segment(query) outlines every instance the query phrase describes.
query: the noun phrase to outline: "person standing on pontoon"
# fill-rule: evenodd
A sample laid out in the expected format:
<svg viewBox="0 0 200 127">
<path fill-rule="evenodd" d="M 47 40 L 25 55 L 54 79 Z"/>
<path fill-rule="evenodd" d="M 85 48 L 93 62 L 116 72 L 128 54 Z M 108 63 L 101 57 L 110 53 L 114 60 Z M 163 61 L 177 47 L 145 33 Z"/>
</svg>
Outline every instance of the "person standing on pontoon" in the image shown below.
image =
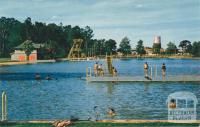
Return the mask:
<svg viewBox="0 0 200 127">
<path fill-rule="evenodd" d="M 148 75 L 148 64 L 149 63 L 145 62 L 144 67 L 144 72 L 146 78 Z"/>
<path fill-rule="evenodd" d="M 99 74 L 100 76 L 104 76 L 104 71 L 101 63 L 98 67 Z"/>
<path fill-rule="evenodd" d="M 117 76 L 117 71 L 115 67 L 112 67 L 112 72 L 113 76 Z"/>
<path fill-rule="evenodd" d="M 164 78 L 166 75 L 166 67 L 164 62 L 162 65 L 162 77 Z"/>
<path fill-rule="evenodd" d="M 95 78 L 98 74 L 98 64 L 97 61 L 94 65 L 94 69 L 93 67 L 94 71 Z"/>
</svg>

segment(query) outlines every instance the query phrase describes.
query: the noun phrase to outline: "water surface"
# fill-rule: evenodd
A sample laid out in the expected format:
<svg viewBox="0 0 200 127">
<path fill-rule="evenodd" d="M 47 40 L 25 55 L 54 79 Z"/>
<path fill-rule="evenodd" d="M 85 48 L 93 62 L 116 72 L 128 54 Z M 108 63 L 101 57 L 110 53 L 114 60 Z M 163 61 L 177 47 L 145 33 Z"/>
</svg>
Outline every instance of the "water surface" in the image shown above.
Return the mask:
<svg viewBox="0 0 200 127">
<path fill-rule="evenodd" d="M 200 103 L 200 85 L 199 83 L 146 83 L 103 83 L 88 83 L 80 77 L 85 77 L 85 73 L 86 67 L 91 66 L 96 62 L 94 61 L 85 61 L 83 62 L 68 62 L 48 63 L 32 64 L 0 67 L 0 92 L 6 91 L 8 98 L 8 118 L 11 120 L 22 120 L 45 119 L 60 119 L 69 118 L 73 116 L 83 119 L 94 116 L 93 107 L 97 105 L 97 109 L 100 114 L 100 119 L 110 119 L 106 113 L 108 107 L 114 107 L 117 113 L 116 119 L 167 119 L 167 109 L 166 100 L 169 94 L 179 91 L 186 91 L 193 92 L 197 97 Z M 120 75 L 139 75 L 143 76 L 143 65 L 146 60 L 153 69 L 156 65 L 159 76 L 161 73 L 161 67 L 162 63 L 165 63 L 167 67 L 167 75 L 200 75 L 200 60 L 178 59 L 132 59 L 124 60 L 116 59 L 113 63 Z M 35 73 L 40 73 L 42 77 L 42 81 L 36 81 L 34 78 Z M 200 104 L 198 104 L 197 107 L 198 119 L 200 119 Z M 43 80 L 48 75 L 52 75 L 53 80 Z M 104 60 L 99 62 L 104 64 Z"/>
</svg>

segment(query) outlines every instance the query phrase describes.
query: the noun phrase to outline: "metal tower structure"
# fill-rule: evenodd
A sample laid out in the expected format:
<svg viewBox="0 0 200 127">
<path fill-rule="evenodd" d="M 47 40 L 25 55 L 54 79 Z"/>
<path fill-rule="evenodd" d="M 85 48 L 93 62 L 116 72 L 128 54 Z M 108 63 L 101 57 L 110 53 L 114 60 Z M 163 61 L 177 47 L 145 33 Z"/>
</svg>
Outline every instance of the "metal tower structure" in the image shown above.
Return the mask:
<svg viewBox="0 0 200 127">
<path fill-rule="evenodd" d="M 73 44 L 71 49 L 70 50 L 69 54 L 68 55 L 68 59 L 71 60 L 79 60 L 80 58 L 81 56 L 82 58 L 81 54 L 82 52 L 81 47 L 83 40 L 84 39 L 73 39 Z"/>
</svg>

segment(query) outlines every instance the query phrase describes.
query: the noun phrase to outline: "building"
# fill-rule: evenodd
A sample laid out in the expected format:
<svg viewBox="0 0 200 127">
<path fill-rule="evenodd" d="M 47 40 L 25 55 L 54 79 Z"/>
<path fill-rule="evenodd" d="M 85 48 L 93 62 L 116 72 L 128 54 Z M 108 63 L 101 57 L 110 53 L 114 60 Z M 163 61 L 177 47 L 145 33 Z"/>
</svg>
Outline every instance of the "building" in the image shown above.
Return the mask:
<svg viewBox="0 0 200 127">
<path fill-rule="evenodd" d="M 150 47 L 144 47 L 144 49 L 147 55 L 152 55 L 153 53 L 153 49 Z"/>
<path fill-rule="evenodd" d="M 137 55 L 138 54 L 135 48 L 131 50 L 131 55 Z"/>
<path fill-rule="evenodd" d="M 20 46 L 15 47 L 14 53 L 11 54 L 11 60 L 18 61 L 26 61 L 27 60 L 26 57 L 27 57 L 25 53 L 26 52 L 22 50 L 22 47 L 23 43 L 19 45 Z M 39 44 L 33 43 L 34 50 L 33 50 L 29 56 L 29 61 L 37 61 L 38 52 L 38 48 L 39 49 L 43 47 L 45 46 L 43 44 Z"/>
</svg>

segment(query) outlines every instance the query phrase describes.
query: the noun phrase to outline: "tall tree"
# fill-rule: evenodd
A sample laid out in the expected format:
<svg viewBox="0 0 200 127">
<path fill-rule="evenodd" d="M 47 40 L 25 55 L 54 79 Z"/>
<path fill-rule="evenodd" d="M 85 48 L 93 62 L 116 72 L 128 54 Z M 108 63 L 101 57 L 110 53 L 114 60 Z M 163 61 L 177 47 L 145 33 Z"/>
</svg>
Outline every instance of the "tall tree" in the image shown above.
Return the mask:
<svg viewBox="0 0 200 127">
<path fill-rule="evenodd" d="M 101 40 L 97 40 L 96 43 L 95 47 L 96 51 L 95 49 L 97 55 L 105 55 L 105 51 L 106 53 L 105 48 L 105 41 L 107 40 L 103 39 L 99 39 Z"/>
<path fill-rule="evenodd" d="M 106 41 L 105 44 L 106 53 L 109 55 L 110 54 L 116 54 L 116 41 L 112 39 L 110 39 Z"/>
<path fill-rule="evenodd" d="M 11 50 L 12 52 L 12 47 L 16 46 L 16 45 L 20 39 L 20 22 L 14 19 L 15 18 L 10 18 L 2 17 L 0 19 L 0 56 L 7 57 L 9 54 Z"/>
<path fill-rule="evenodd" d="M 142 40 L 139 40 L 137 45 L 136 48 L 136 52 L 140 55 L 145 54 L 146 53 L 144 49 L 143 42 Z"/>
<path fill-rule="evenodd" d="M 122 53 L 124 54 L 122 55 L 126 55 L 131 54 L 131 49 L 130 40 L 127 38 L 129 37 L 125 37 L 121 40 L 118 51 Z"/>
<path fill-rule="evenodd" d="M 185 53 L 191 53 L 192 49 L 192 47 L 191 42 L 187 40 L 184 40 L 180 42 L 179 47 L 181 47 L 184 54 Z"/>
<path fill-rule="evenodd" d="M 25 53 L 27 57 L 26 58 L 28 59 L 26 59 L 28 62 L 29 58 L 30 55 L 34 49 L 33 42 L 30 40 L 26 40 L 26 41 L 22 43 L 22 50 L 26 52 Z"/>
<path fill-rule="evenodd" d="M 31 19 L 29 16 L 24 22 L 25 29 L 26 37 L 25 35 L 26 38 L 24 39 L 33 39 L 31 38 L 32 36 L 32 32 L 33 28 L 32 24 Z"/>
<path fill-rule="evenodd" d="M 177 48 L 175 44 L 176 43 L 169 42 L 167 45 L 166 53 L 167 52 L 169 54 L 176 54 L 177 52 Z"/>
<path fill-rule="evenodd" d="M 196 42 L 194 42 L 192 46 L 192 52 L 191 53 L 196 57 L 200 57 L 200 41 Z"/>
</svg>

